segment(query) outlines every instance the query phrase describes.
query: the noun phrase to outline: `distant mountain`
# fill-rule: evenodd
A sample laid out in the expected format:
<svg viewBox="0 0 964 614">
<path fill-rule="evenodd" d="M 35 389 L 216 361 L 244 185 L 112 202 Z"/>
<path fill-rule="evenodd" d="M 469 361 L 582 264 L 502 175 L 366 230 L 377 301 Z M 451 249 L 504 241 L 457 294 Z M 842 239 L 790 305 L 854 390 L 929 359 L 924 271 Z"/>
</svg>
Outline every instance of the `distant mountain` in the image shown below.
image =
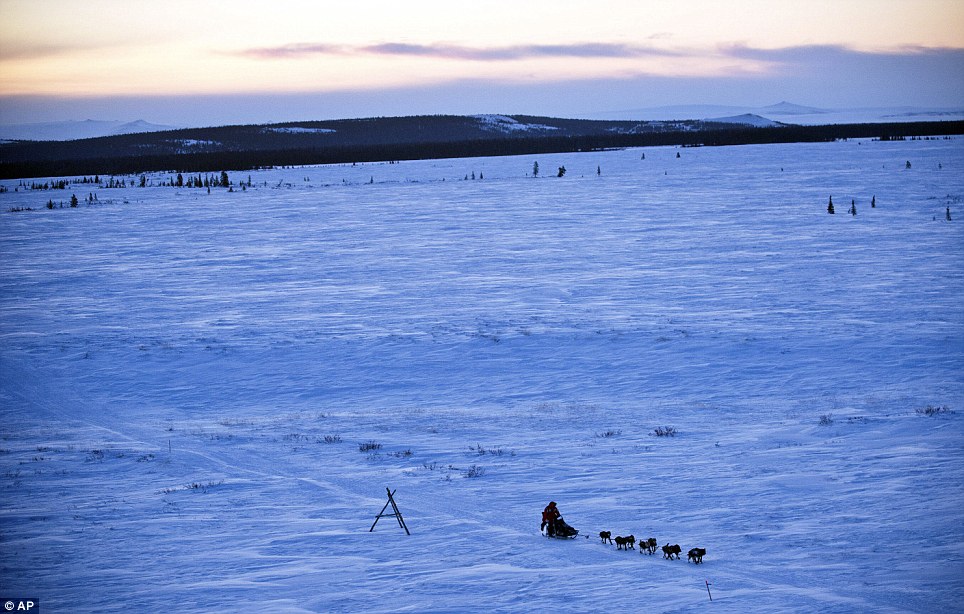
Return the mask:
<svg viewBox="0 0 964 614">
<path fill-rule="evenodd" d="M 909 122 L 920 121 L 955 121 L 964 119 L 964 107 L 954 108 L 892 107 L 824 108 L 808 106 L 783 101 L 776 104 L 763 107 L 747 107 L 712 105 L 685 105 L 656 107 L 595 114 L 595 118 L 610 120 L 705 120 L 709 118 L 728 119 L 749 114 L 777 121 L 784 124 L 814 125 Z"/>
<path fill-rule="evenodd" d="M 6 125 L 0 126 L 0 140 L 62 141 L 95 138 L 122 134 L 141 133 L 173 130 L 177 127 L 154 124 L 141 120 L 130 122 L 94 120 L 89 119 L 82 121 L 68 121 Z"/>
<path fill-rule="evenodd" d="M 733 116 L 757 111 L 757 109 L 749 107 L 718 105 L 673 105 L 667 106 L 652 107 L 592 114 L 593 118 L 604 120 L 632 120 L 659 121 L 694 120 L 719 116 Z"/>
<path fill-rule="evenodd" d="M 785 101 L 759 109 L 759 112 L 766 114 L 781 115 L 808 115 L 821 114 L 830 112 L 829 110 L 799 105 Z"/>
</svg>

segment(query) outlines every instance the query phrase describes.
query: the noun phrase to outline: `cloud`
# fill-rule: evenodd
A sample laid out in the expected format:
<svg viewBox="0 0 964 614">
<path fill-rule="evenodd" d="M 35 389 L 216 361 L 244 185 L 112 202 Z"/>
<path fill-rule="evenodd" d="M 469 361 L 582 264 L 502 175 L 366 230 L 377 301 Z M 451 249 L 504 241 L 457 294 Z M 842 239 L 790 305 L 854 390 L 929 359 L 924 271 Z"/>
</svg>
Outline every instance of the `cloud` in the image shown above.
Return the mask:
<svg viewBox="0 0 964 614">
<path fill-rule="evenodd" d="M 251 48 L 230 54 L 254 59 L 269 60 L 284 60 L 319 55 L 345 55 L 353 53 L 350 47 L 320 43 L 293 43 L 279 46 Z"/>
<path fill-rule="evenodd" d="M 276 46 L 244 49 L 229 54 L 261 60 L 282 60 L 301 59 L 319 56 L 372 56 L 429 58 L 461 61 L 494 62 L 570 58 L 599 59 L 623 59 L 670 58 L 689 59 L 710 58 L 759 63 L 770 66 L 817 66 L 828 62 L 896 59 L 964 57 L 964 49 L 930 48 L 915 46 L 873 51 L 859 50 L 840 45 L 816 45 L 775 48 L 760 48 L 739 44 L 702 48 L 672 48 L 663 46 L 620 43 L 594 42 L 555 44 L 534 44 L 482 47 L 442 43 L 422 44 L 391 42 L 367 45 L 349 45 L 301 42 Z"/>
<path fill-rule="evenodd" d="M 295 43 L 277 46 L 245 49 L 234 53 L 240 56 L 264 60 L 286 60 L 328 55 L 351 56 L 363 55 L 417 57 L 456 60 L 481 61 L 510 61 L 553 58 L 622 58 L 627 59 L 657 56 L 667 57 L 688 55 L 688 53 L 649 46 L 597 42 L 543 45 L 536 44 L 488 47 L 478 47 L 449 44 L 419 44 L 388 42 L 377 44 L 360 46 L 338 45 L 322 43 Z"/>
<path fill-rule="evenodd" d="M 898 61 L 961 63 L 964 58 L 964 49 L 911 46 L 877 50 L 860 50 L 841 45 L 805 45 L 770 49 L 756 48 L 744 45 L 728 45 L 719 47 L 720 53 L 734 58 L 768 62 L 789 66 L 811 66 L 819 68 L 830 68 L 833 63 L 882 63 Z"/>
<path fill-rule="evenodd" d="M 363 52 L 386 55 L 403 55 L 477 61 L 507 61 L 550 58 L 635 58 L 656 55 L 676 55 L 675 53 L 653 47 L 644 47 L 614 43 L 586 43 L 543 45 L 524 45 L 493 47 L 473 47 L 454 45 L 418 45 L 390 43 L 361 48 Z"/>
<path fill-rule="evenodd" d="M 2 48 L 2 61 L 41 60 L 58 57 L 69 56 L 92 51 L 111 49 L 114 45 L 100 45 L 57 43 L 45 44 L 38 43 L 10 45 L 4 44 Z"/>
</svg>

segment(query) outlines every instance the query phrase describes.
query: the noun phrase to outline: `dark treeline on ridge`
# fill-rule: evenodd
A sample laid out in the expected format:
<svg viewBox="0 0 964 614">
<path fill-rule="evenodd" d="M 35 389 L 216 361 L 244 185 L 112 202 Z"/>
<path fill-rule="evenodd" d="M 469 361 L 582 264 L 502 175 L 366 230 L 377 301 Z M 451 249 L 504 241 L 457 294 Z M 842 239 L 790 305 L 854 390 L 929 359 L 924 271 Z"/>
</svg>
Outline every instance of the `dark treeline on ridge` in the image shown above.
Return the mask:
<svg viewBox="0 0 964 614">
<path fill-rule="evenodd" d="M 964 134 L 963 121 L 825 125 L 821 126 L 777 125 L 765 127 L 706 121 L 644 122 L 579 120 L 521 116 L 422 116 L 204 128 L 122 135 L 72 141 L 16 141 L 0 145 L 0 179 L 78 175 L 119 175 L 158 171 L 204 172 L 226 169 L 238 171 L 277 166 L 536 154 L 650 146 L 711 146 L 828 141 L 852 138 L 879 138 L 883 140 L 958 134 Z"/>
</svg>

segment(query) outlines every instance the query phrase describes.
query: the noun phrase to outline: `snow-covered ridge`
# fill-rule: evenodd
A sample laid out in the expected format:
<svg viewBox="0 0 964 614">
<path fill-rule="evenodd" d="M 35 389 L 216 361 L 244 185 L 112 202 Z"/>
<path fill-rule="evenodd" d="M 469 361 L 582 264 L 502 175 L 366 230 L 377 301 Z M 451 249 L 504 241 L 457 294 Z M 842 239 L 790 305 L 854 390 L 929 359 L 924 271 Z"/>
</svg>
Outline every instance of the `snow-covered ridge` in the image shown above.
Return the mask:
<svg viewBox="0 0 964 614">
<path fill-rule="evenodd" d="M 520 122 L 509 116 L 493 114 L 483 114 L 470 116 L 479 120 L 483 129 L 507 134 L 521 132 L 541 132 L 557 130 L 559 128 L 542 124 L 530 124 Z"/>
<path fill-rule="evenodd" d="M 783 124 L 755 114 L 747 113 L 734 116 L 712 118 L 705 121 L 712 122 L 735 124 L 741 124 L 756 127 L 776 127 Z"/>
<path fill-rule="evenodd" d="M 265 127 L 262 132 L 271 133 L 296 134 L 319 134 L 336 133 L 335 129 L 300 127 L 296 126 L 294 127 Z"/>
</svg>

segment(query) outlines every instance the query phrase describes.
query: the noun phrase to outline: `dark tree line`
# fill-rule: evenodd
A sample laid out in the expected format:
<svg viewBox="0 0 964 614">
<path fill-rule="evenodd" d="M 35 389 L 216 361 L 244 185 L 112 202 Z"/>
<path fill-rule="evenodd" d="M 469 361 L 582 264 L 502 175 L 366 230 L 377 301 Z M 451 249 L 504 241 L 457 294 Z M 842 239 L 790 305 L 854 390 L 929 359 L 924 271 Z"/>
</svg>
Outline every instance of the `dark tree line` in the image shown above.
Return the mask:
<svg viewBox="0 0 964 614">
<path fill-rule="evenodd" d="M 137 174 L 154 171 L 169 171 L 195 175 L 222 169 L 239 171 L 278 166 L 538 154 L 654 146 L 713 146 L 828 141 L 853 138 L 879 138 L 883 140 L 964 134 L 963 121 L 803 126 L 756 127 L 700 122 L 680 123 L 598 122 L 583 120 L 550 120 L 546 118 L 516 118 L 549 125 L 549 120 L 558 125 L 554 130 L 502 134 L 480 131 L 475 118 L 442 116 L 425 118 L 388 118 L 368 120 L 342 120 L 351 127 L 343 132 L 278 132 L 286 127 L 242 126 L 129 135 L 77 141 L 12 143 L 0 146 L 0 178 Z M 339 122 L 319 122 L 318 130 L 330 130 Z M 182 146 L 187 140 L 202 143 L 194 149 Z M 298 124 L 298 129 L 311 129 L 311 124 Z M 614 124 L 625 132 L 613 132 Z"/>
</svg>

